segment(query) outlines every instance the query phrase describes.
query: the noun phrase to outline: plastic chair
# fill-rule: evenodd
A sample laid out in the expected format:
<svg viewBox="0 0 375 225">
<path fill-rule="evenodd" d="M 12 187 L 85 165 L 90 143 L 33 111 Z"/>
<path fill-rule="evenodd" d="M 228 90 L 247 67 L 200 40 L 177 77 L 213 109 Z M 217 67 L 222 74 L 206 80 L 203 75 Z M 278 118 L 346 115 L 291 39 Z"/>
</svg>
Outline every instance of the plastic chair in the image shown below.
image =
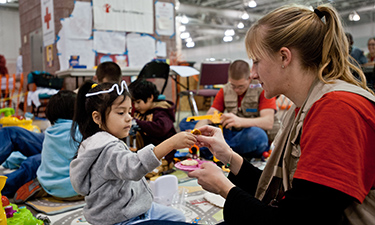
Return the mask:
<svg viewBox="0 0 375 225">
<path fill-rule="evenodd" d="M 214 85 L 220 85 L 228 83 L 228 71 L 230 64 L 230 60 L 220 60 L 222 61 L 216 60 L 218 61 L 206 61 L 202 62 L 201 67 L 201 72 L 196 90 L 190 90 L 182 91 L 178 94 L 180 99 L 184 96 L 188 96 L 188 98 L 191 110 L 193 116 L 198 116 L 199 114 L 197 106 L 195 101 L 194 96 L 203 96 L 205 99 L 210 98 L 211 106 L 213 100 L 217 93 L 218 93 L 219 89 L 215 88 L 214 89 Z M 181 107 L 179 104 L 178 109 L 178 117 L 177 121 L 179 121 Z M 200 86 L 206 87 L 200 90 Z"/>
<path fill-rule="evenodd" d="M 160 94 L 159 99 L 165 99 L 164 92 L 166 87 L 168 83 L 169 77 L 170 68 L 168 64 L 160 61 L 151 61 L 144 66 L 140 72 L 137 78 L 134 82 L 144 79 L 148 80 L 149 79 L 153 79 L 157 78 L 164 79 L 164 82 L 162 87 L 160 91 Z"/>
</svg>

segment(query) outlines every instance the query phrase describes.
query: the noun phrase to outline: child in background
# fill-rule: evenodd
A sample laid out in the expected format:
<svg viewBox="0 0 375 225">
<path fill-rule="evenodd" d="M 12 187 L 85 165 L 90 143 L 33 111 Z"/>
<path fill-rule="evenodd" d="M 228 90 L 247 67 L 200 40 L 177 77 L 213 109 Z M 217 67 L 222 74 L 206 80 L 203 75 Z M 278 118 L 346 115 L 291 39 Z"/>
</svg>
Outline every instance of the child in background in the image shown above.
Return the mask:
<svg viewBox="0 0 375 225">
<path fill-rule="evenodd" d="M 44 138 L 44 133 L 37 133 L 27 130 L 23 128 L 14 126 L 4 127 L 0 129 L 0 163 L 3 163 L 3 167 L 10 169 L 14 169 L 18 168 L 22 161 L 26 159 L 28 155 L 29 156 L 41 153 L 42 149 L 42 145 Z M 104 62 L 99 64 L 96 70 L 94 75 L 93 80 L 99 83 L 108 82 L 120 82 L 122 77 L 121 69 L 116 63 L 112 62 Z M 1 64 L 1 54 L 0 56 L 0 74 L 2 70 Z M 78 89 L 73 91 L 77 94 Z"/>
<path fill-rule="evenodd" d="M 155 219 L 160 220 L 185 221 L 184 215 L 176 209 L 154 203 L 152 193 L 144 176 L 155 168 L 160 165 L 161 158 L 176 148 L 184 148 L 193 145 L 196 140 L 195 136 L 187 132 L 182 132 L 175 135 L 156 146 L 151 144 L 139 150 L 135 153 L 131 151 L 121 139 L 128 136 L 131 125 L 131 99 L 124 80 L 120 85 L 113 83 L 105 83 L 98 85 L 88 80 L 79 90 L 77 98 L 75 115 L 73 120 L 72 135 L 74 137 L 75 128 L 79 127 L 83 139 L 78 150 L 77 156 L 70 164 L 70 174 L 73 187 L 79 193 L 85 196 L 84 216 L 89 223 L 96 224 L 133 224 L 145 220 Z"/>
<path fill-rule="evenodd" d="M 120 83 L 122 76 L 122 74 L 121 69 L 117 63 L 109 61 L 105 62 L 103 62 L 99 64 L 97 68 L 94 76 L 93 79 L 95 81 L 98 83 L 111 82 L 115 82 Z"/>
<path fill-rule="evenodd" d="M 45 130 L 43 144 L 41 153 L 37 151 L 31 152 L 21 152 L 29 157 L 22 162 L 19 169 L 7 175 L 8 179 L 2 192 L 4 196 L 12 197 L 15 193 L 14 200 L 17 203 L 21 203 L 37 193 L 38 196 L 43 196 L 48 194 L 58 198 L 68 199 L 66 200 L 75 199 L 78 195 L 74 190 L 70 182 L 69 173 L 69 165 L 76 152 L 77 147 L 71 139 L 70 132 L 74 111 L 74 103 L 77 96 L 73 91 L 62 90 L 51 97 L 46 109 L 46 116 L 52 125 Z M 78 132 L 76 139 L 81 138 Z"/>
<path fill-rule="evenodd" d="M 157 89 L 156 85 L 146 80 L 142 80 L 140 81 L 134 82 L 129 85 L 129 89 L 131 94 L 135 110 L 134 115 L 136 122 L 140 129 L 140 134 L 142 141 L 137 141 L 137 148 L 139 149 L 149 144 L 157 145 L 176 134 L 174 126 L 175 117 L 174 104 L 173 102 L 164 100 L 158 100 L 159 92 Z M 164 157 L 166 159 L 170 168 L 173 167 L 173 160 L 176 150 L 173 150 Z"/>
</svg>

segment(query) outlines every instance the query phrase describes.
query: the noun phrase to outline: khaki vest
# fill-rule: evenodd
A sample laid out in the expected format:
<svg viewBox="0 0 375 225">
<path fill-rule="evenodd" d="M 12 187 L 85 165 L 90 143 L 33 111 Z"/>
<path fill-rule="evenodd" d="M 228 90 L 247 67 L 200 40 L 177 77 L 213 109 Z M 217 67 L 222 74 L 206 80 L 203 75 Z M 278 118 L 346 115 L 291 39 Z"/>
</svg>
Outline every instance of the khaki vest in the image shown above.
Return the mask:
<svg viewBox="0 0 375 225">
<path fill-rule="evenodd" d="M 253 80 L 249 86 L 243 99 L 242 98 L 241 107 L 238 107 L 238 96 L 235 91 L 231 88 L 230 83 L 228 83 L 223 87 L 224 95 L 224 100 L 225 108 L 228 113 L 232 113 L 240 117 L 246 118 L 259 117 L 258 105 L 259 101 L 259 97 L 263 89 L 260 85 L 258 87 L 258 82 Z"/>
<path fill-rule="evenodd" d="M 224 100 L 225 108 L 228 113 L 232 112 L 234 114 L 240 117 L 251 118 L 260 116 L 258 109 L 259 101 L 259 97 L 263 89 L 256 80 L 252 80 L 252 81 L 241 103 L 241 107 L 238 109 L 238 96 L 235 91 L 231 88 L 230 83 L 226 84 L 223 89 L 224 93 Z M 269 142 L 270 143 L 273 141 L 280 127 L 280 121 L 278 117 L 277 117 L 275 112 L 273 128 L 270 130 L 266 130 Z"/>
<path fill-rule="evenodd" d="M 283 192 L 292 188 L 292 181 L 301 154 L 300 143 L 300 139 L 302 132 L 302 128 L 305 117 L 312 105 L 326 93 L 334 91 L 343 91 L 355 93 L 360 95 L 375 103 L 375 97 L 368 92 L 361 88 L 343 81 L 339 80 L 332 84 L 325 84 L 317 79 L 310 89 L 308 96 L 297 115 L 295 115 L 295 104 L 289 109 L 281 125 L 281 128 L 275 139 L 275 148 L 270 157 L 259 181 L 255 197 L 268 204 L 271 200 L 275 198 L 282 184 Z M 375 190 L 371 190 L 362 204 L 355 202 L 345 210 L 345 224 L 375 224 Z M 279 184 L 277 182 L 277 180 L 283 181 Z"/>
</svg>

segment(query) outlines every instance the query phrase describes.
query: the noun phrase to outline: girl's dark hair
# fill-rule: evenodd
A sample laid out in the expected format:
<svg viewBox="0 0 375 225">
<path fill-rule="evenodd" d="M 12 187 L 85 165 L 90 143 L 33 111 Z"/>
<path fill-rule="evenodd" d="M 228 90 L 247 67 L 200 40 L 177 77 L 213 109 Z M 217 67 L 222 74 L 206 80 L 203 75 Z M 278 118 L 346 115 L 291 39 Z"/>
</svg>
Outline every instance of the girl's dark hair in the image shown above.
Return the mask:
<svg viewBox="0 0 375 225">
<path fill-rule="evenodd" d="M 95 111 L 100 112 L 102 123 L 105 127 L 106 121 L 106 116 L 110 113 L 110 109 L 113 103 L 119 96 L 116 90 L 116 88 L 112 91 L 108 93 L 104 93 L 87 97 L 86 96 L 87 93 L 93 93 L 101 91 L 110 89 L 113 85 L 118 83 L 103 83 L 91 88 L 96 83 L 90 80 L 84 83 L 79 89 L 75 106 L 75 111 L 73 119 L 73 123 L 71 131 L 71 135 L 74 141 L 80 143 L 80 141 L 75 139 L 75 134 L 77 130 L 77 126 L 82 136 L 82 141 L 96 133 L 102 130 L 98 126 L 93 120 L 92 113 Z M 123 97 L 122 103 L 127 97 L 131 98 L 129 92 L 125 89 L 121 95 L 119 95 Z"/>
<path fill-rule="evenodd" d="M 149 81 L 143 79 L 131 83 L 129 86 L 129 90 L 131 94 L 133 100 L 143 100 L 145 103 L 151 96 L 155 97 L 153 101 L 157 101 L 160 93 L 157 89 L 156 85 Z"/>
<path fill-rule="evenodd" d="M 56 94 L 51 97 L 46 108 L 46 116 L 52 125 L 58 120 L 56 119 L 66 119 L 71 120 L 73 119 L 74 111 L 74 105 L 76 98 L 77 94 L 72 91 L 66 90 L 61 90 Z"/>
</svg>

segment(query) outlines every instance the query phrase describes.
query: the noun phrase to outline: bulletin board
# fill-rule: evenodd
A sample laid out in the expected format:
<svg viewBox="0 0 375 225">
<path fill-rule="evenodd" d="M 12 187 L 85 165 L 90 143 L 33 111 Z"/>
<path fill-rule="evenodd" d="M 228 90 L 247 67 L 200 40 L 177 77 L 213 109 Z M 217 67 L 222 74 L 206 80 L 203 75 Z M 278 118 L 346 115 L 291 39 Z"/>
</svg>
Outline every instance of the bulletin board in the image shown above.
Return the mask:
<svg viewBox="0 0 375 225">
<path fill-rule="evenodd" d="M 65 70 L 70 68 L 69 60 L 72 55 L 79 55 L 79 64 L 88 68 L 92 68 L 104 61 L 113 61 L 117 63 L 122 67 L 143 67 L 145 64 L 154 59 L 168 59 L 171 52 L 176 52 L 175 29 L 175 19 L 174 1 L 142 0 L 133 1 L 131 0 L 114 0 L 110 2 L 102 0 L 93 0 L 92 2 L 82 1 L 74 1 L 74 6 L 70 16 L 59 19 L 62 26 L 57 35 L 56 47 L 58 52 L 59 70 Z"/>
</svg>

